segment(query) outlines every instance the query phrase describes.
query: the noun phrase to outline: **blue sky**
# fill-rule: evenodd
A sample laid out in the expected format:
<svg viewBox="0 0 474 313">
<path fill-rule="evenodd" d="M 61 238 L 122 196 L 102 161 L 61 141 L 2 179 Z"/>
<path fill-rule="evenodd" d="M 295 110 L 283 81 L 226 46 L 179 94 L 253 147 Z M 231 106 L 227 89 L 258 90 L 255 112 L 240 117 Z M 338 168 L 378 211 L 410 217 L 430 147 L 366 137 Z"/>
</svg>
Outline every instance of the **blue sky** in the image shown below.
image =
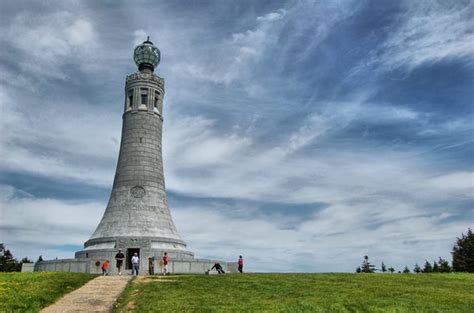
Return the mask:
<svg viewBox="0 0 474 313">
<path fill-rule="evenodd" d="M 18 257 L 69 258 L 89 238 L 102 216 L 110 191 L 119 150 L 125 76 L 137 70 L 132 59 L 133 48 L 149 35 L 162 52 L 162 61 L 155 72 L 165 79 L 163 154 L 170 209 L 180 234 L 197 257 L 233 260 L 241 253 L 246 258 L 249 271 L 353 271 L 367 254 L 377 266 L 382 261 L 398 269 L 442 257 L 449 258 L 454 239 L 474 224 L 474 171 L 473 152 L 474 46 L 473 3 L 469 1 L 348 1 L 41 1 L 3 1 L 0 5 L 0 156 L 0 239 Z"/>
</svg>

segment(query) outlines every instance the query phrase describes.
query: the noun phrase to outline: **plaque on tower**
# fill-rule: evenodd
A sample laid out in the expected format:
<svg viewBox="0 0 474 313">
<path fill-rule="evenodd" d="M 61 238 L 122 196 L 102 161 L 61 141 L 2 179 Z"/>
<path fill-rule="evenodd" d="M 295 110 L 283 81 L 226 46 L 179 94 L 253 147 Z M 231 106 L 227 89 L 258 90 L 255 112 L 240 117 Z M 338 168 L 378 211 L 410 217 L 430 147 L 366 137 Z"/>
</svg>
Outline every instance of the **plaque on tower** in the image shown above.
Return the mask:
<svg viewBox="0 0 474 313">
<path fill-rule="evenodd" d="M 132 196 L 136 198 L 140 198 L 144 197 L 145 193 L 145 189 L 141 186 L 136 186 L 132 188 L 131 191 Z"/>
</svg>

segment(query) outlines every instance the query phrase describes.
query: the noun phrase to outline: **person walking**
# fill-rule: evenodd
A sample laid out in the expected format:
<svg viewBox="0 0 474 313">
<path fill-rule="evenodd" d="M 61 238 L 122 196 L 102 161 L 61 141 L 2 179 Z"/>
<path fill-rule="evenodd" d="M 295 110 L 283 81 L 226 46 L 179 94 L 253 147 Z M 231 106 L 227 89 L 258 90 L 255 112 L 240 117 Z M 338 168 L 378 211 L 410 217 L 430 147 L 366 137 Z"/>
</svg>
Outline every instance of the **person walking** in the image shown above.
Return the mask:
<svg viewBox="0 0 474 313">
<path fill-rule="evenodd" d="M 125 256 L 120 249 L 118 252 L 115 256 L 116 262 L 116 266 L 118 270 L 119 275 L 122 275 L 122 272 L 123 262 L 125 258 Z"/>
<path fill-rule="evenodd" d="M 243 269 L 244 261 L 242 255 L 240 255 L 238 261 L 238 271 L 241 273 L 243 273 Z"/>
<path fill-rule="evenodd" d="M 109 262 L 107 259 L 103 262 L 102 267 L 103 276 L 107 276 L 108 274 Z"/>
<path fill-rule="evenodd" d="M 165 275 L 168 273 L 168 268 L 169 258 L 168 260 L 167 252 L 164 252 L 164 254 L 162 260 L 162 274 Z"/>
<path fill-rule="evenodd" d="M 139 271 L 139 260 L 138 253 L 135 252 L 131 259 L 132 267 L 132 275 L 134 275 L 134 272 L 138 277 Z"/>
</svg>

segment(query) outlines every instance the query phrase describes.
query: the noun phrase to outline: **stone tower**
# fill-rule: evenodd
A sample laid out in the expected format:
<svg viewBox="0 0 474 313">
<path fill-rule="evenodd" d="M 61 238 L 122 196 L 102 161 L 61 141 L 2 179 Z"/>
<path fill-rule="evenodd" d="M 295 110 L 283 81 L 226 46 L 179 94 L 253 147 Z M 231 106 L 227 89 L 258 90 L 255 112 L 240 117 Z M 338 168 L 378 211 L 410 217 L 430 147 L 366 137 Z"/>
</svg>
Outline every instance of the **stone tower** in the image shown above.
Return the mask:
<svg viewBox="0 0 474 313">
<path fill-rule="evenodd" d="M 120 151 L 111 195 L 103 217 L 92 236 L 84 245 L 84 249 L 76 253 L 76 258 L 112 259 L 119 248 L 127 255 L 126 260 L 137 251 L 143 262 L 150 257 L 160 258 L 166 250 L 172 259 L 193 259 L 193 253 L 186 250 L 186 244 L 180 237 L 174 224 L 168 207 L 164 180 L 162 154 L 162 140 L 164 80 L 155 74 L 154 70 L 160 62 L 160 51 L 148 39 L 134 49 L 134 60 L 138 67 L 138 71 L 126 77 L 122 134 Z"/>
</svg>

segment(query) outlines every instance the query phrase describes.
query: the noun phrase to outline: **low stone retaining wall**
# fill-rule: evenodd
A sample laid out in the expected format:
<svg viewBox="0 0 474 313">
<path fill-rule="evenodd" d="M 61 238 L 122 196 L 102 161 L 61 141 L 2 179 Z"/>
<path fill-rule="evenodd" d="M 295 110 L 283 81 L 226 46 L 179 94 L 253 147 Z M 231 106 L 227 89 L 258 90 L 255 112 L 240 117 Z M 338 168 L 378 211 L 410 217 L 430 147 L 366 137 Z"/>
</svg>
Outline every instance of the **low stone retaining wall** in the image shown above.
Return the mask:
<svg viewBox="0 0 474 313">
<path fill-rule="evenodd" d="M 59 259 L 57 260 L 50 260 L 38 262 L 35 263 L 34 270 L 36 272 L 54 272 L 56 271 L 65 272 L 93 273 L 90 264 L 92 260 L 84 259 Z"/>
<path fill-rule="evenodd" d="M 96 266 L 98 261 L 101 265 L 101 260 L 98 260 L 82 258 L 83 259 L 65 259 L 41 261 L 34 264 L 34 271 L 39 272 L 45 271 L 50 272 L 58 271 L 63 272 L 76 272 L 98 274 L 102 274 L 101 266 Z M 170 260 L 168 267 L 168 272 L 181 274 L 188 273 L 203 274 L 214 265 L 214 261 L 203 259 L 184 259 L 180 260 Z M 219 262 L 227 273 L 236 273 L 238 266 L 236 262 Z M 140 275 L 149 275 L 148 259 L 146 262 L 141 262 L 141 266 L 139 270 Z M 158 274 L 162 273 L 162 266 L 159 259 L 154 261 L 154 273 Z M 112 275 L 119 274 L 115 265 L 115 261 L 112 261 L 109 267 L 109 273 Z M 123 274 L 130 274 L 132 270 L 124 270 Z"/>
<path fill-rule="evenodd" d="M 203 259 L 195 259 L 193 260 L 170 260 L 168 267 L 168 271 L 171 273 L 187 273 L 204 274 L 213 267 L 215 261 Z M 238 263 L 232 262 L 223 262 L 219 261 L 224 270 L 229 273 L 233 273 L 237 272 Z M 158 274 L 162 272 L 162 267 L 159 262 L 155 262 L 155 274 Z"/>
<path fill-rule="evenodd" d="M 22 272 L 33 272 L 34 270 L 34 263 L 22 263 L 21 273 Z"/>
</svg>

